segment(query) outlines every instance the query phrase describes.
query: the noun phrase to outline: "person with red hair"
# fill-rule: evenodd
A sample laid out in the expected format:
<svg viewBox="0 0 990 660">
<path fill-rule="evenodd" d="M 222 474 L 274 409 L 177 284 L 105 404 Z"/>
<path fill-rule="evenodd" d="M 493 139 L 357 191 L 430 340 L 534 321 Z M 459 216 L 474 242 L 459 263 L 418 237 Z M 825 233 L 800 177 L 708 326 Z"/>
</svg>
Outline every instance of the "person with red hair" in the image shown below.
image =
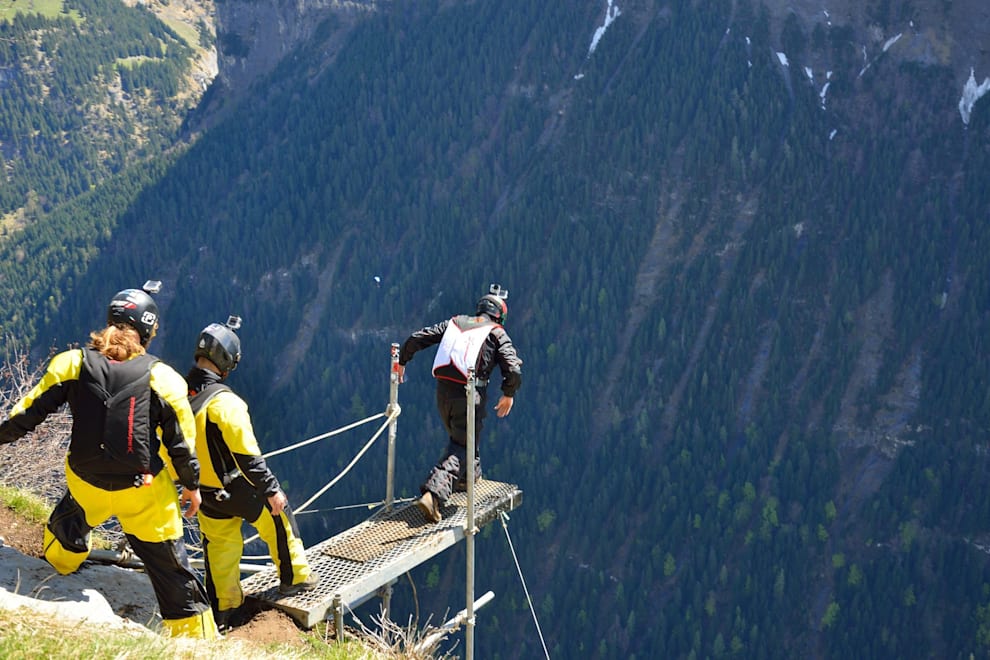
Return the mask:
<svg viewBox="0 0 990 660">
<path fill-rule="evenodd" d="M 12 408 L 7 419 L 0 426 L 0 444 L 13 442 L 35 429 L 48 416 L 68 402 L 73 420 L 65 470 L 68 489 L 51 514 L 44 531 L 44 558 L 63 576 L 77 570 L 91 551 L 91 530 L 115 515 L 131 548 L 142 561 L 154 588 L 164 628 L 170 635 L 209 639 L 219 636 L 204 587 L 190 567 L 184 542 L 181 504 L 188 502 L 187 518 L 196 514 L 201 502 L 198 461 L 194 447 L 196 429 L 183 378 L 175 370 L 146 351 L 159 326 L 159 309 L 149 294 L 159 291 L 160 282 L 147 282 L 142 290 L 126 289 L 116 294 L 109 304 L 106 328 L 92 333 L 87 347 L 55 354 L 40 382 Z M 182 485 L 181 499 L 176 492 L 173 477 Z"/>
</svg>

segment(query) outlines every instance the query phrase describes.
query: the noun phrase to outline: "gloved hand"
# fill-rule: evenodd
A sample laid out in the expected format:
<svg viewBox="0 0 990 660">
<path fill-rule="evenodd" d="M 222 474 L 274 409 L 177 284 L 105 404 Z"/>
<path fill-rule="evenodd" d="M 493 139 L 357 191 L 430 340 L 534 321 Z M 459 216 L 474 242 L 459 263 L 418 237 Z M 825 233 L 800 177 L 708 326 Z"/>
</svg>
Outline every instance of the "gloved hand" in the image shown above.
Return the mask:
<svg viewBox="0 0 990 660">
<path fill-rule="evenodd" d="M 22 437 L 25 433 L 11 423 L 9 419 L 0 425 L 0 445 L 10 443 L 15 441 Z"/>
</svg>

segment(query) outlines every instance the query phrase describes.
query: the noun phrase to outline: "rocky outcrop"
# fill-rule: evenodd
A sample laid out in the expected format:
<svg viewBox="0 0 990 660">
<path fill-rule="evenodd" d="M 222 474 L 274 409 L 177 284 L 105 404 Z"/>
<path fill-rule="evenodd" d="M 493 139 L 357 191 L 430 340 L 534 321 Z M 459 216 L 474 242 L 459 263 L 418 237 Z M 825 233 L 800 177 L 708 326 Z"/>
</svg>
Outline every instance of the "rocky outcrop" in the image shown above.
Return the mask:
<svg viewBox="0 0 990 660">
<path fill-rule="evenodd" d="M 978 81 L 990 74 L 990 4 L 983 0 L 956 0 L 950 3 L 939 0 L 894 1 L 881 3 L 866 3 L 855 0 L 830 0 L 826 3 L 819 0 L 765 0 L 764 4 L 776 20 L 775 32 L 780 35 L 788 16 L 795 15 L 806 37 L 811 37 L 817 27 L 827 35 L 832 28 L 844 26 L 853 29 L 848 46 L 856 49 L 865 66 L 883 51 L 900 60 L 917 62 L 928 65 L 937 64 L 951 68 L 961 88 L 973 68 Z"/>
<path fill-rule="evenodd" d="M 270 72 L 288 54 L 311 37 L 318 26 L 333 16 L 350 19 L 375 10 L 377 3 L 373 0 L 217 0 L 216 5 L 216 21 L 219 80 L 229 92 L 237 93 L 245 91 L 254 80 Z"/>
</svg>

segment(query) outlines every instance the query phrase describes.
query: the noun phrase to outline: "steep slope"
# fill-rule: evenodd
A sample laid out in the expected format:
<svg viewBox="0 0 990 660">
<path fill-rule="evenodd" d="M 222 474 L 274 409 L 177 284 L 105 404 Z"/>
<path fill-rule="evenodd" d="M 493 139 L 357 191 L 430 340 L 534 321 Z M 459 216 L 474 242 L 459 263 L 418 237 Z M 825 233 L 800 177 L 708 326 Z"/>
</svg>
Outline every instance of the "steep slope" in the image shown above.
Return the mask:
<svg viewBox="0 0 990 660">
<path fill-rule="evenodd" d="M 959 111 L 966 77 L 952 61 L 911 56 L 893 20 L 863 52 L 862 23 L 781 17 L 750 3 L 504 4 L 475 2 L 382 8 L 342 30 L 339 17 L 311 24 L 311 32 L 162 175 L 128 203 L 88 271 L 76 273 L 38 336 L 70 341 L 95 322 L 111 289 L 155 275 L 166 281 L 164 329 L 153 348 L 177 365 L 185 364 L 197 329 L 232 312 L 244 316 L 245 360 L 236 374 L 265 446 L 276 447 L 350 422 L 385 406 L 389 344 L 425 323 L 468 308 L 490 280 L 511 290 L 509 325 L 525 363 L 525 384 L 510 418 L 486 420 L 483 456 L 486 473 L 521 484 L 527 500 L 510 525 L 551 652 L 558 657 L 654 657 L 737 654 L 753 657 L 944 657 L 985 652 L 987 557 L 974 543 L 986 536 L 986 455 L 983 435 L 990 422 L 984 395 L 989 194 L 986 185 L 989 103 L 976 95 L 968 117 Z M 503 540 L 482 538 L 477 572 L 500 597 L 479 617 L 478 650 L 485 657 L 530 657 L 540 649 Z M 399 490 L 412 495 L 443 440 L 433 407 L 427 364 L 413 363 L 401 392 Z M 300 517 L 310 542 L 357 520 L 363 513 L 327 509 L 381 498 L 385 459 L 379 452 L 327 495 L 322 514 Z M 295 502 L 305 499 L 350 459 L 362 437 L 279 457 L 275 465 Z M 463 555 L 453 551 L 449 563 L 415 571 L 416 595 L 396 589 L 395 611 L 441 611 L 460 600 Z"/>
<path fill-rule="evenodd" d="M 212 3 L 173 2 L 132 3 L 75 1 L 36 5 L 14 4 L 0 8 L 0 89 L 4 90 L 0 118 L 0 155 L 3 159 L 5 184 L 0 191 L 0 236 L 33 223 L 56 208 L 86 193 L 123 169 L 165 152 L 176 144 L 185 112 L 194 107 L 217 71 L 208 12 Z"/>
</svg>

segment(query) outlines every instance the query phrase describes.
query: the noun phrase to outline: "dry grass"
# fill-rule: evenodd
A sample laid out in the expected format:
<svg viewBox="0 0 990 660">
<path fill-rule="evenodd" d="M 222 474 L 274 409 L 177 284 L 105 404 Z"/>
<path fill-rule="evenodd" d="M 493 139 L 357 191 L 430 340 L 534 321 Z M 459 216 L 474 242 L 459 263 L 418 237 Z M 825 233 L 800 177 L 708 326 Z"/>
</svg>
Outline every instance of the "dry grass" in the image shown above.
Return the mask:
<svg viewBox="0 0 990 660">
<path fill-rule="evenodd" d="M 71 429 L 71 415 L 66 407 L 51 416 L 34 431 L 12 445 L 4 446 L 0 451 L 0 482 L 6 485 L 28 490 L 52 504 L 58 500 L 64 490 L 64 459 Z M 0 368 L 0 419 L 6 419 L 11 408 L 27 394 L 40 379 L 44 370 L 43 365 L 31 365 L 27 355 L 15 350 L 14 356 L 9 355 Z"/>
<path fill-rule="evenodd" d="M 209 641 L 169 638 L 147 631 L 104 624 L 97 624 L 53 619 L 52 615 L 25 608 L 0 611 L 0 657 L 25 659 L 70 658 L 119 659 L 144 658 L 204 660 L 280 659 L 295 660 L 318 658 L 329 660 L 369 660 L 385 657 L 376 655 L 356 642 L 318 647 L 304 648 L 286 644 L 259 644 L 254 642 L 234 639 L 220 639 Z"/>
<path fill-rule="evenodd" d="M 403 626 L 380 614 L 371 618 L 376 628 L 368 629 L 362 622 L 359 636 L 367 647 L 383 658 L 401 658 L 407 660 L 450 660 L 457 657 L 447 653 L 439 655 L 439 645 L 447 638 L 450 631 L 433 627 L 428 624 L 421 630 L 412 625 Z"/>
</svg>

